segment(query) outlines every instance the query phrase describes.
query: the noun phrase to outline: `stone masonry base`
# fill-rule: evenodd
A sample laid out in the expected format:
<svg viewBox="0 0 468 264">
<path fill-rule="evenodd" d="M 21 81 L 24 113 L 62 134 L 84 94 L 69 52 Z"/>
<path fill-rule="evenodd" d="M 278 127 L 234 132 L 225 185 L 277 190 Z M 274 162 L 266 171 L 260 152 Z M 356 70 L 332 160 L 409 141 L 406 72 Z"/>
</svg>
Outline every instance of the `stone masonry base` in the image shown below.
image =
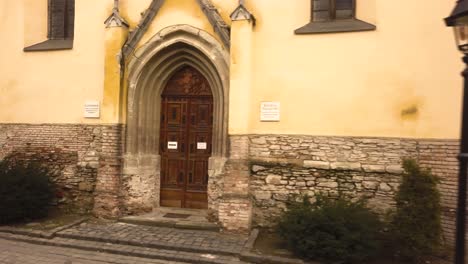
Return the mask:
<svg viewBox="0 0 468 264">
<path fill-rule="evenodd" d="M 85 125 L 33 124 L 0 124 L 0 160 L 9 155 L 20 155 L 27 159 L 37 159 L 53 169 L 54 178 L 52 180 L 57 187 L 55 199 L 59 207 L 64 210 L 70 210 L 85 213 L 92 211 L 94 203 L 94 197 L 96 182 L 99 166 L 99 158 L 101 150 L 102 126 Z"/>
<path fill-rule="evenodd" d="M 338 191 L 345 193 L 353 197 L 365 197 L 369 199 L 369 204 L 379 212 L 395 206 L 393 198 L 399 186 L 402 169 L 401 165 L 404 158 L 412 158 L 417 160 L 423 167 L 430 168 L 434 174 L 440 177 L 439 189 L 441 194 L 442 216 L 442 224 L 446 242 L 450 247 L 454 242 L 457 181 L 459 140 L 440 140 L 393 138 L 337 137 L 286 135 L 252 135 L 238 137 L 249 138 L 249 161 L 251 165 L 250 189 L 253 199 L 253 221 L 255 226 L 270 226 L 274 223 L 274 219 L 282 213 L 286 206 L 285 201 L 298 194 L 307 194 L 312 196 L 318 193 L 324 193 L 330 195 L 336 195 Z"/>
<path fill-rule="evenodd" d="M 448 245 L 454 242 L 458 162 L 459 140 L 442 140 L 391 138 L 308 136 L 294 135 L 231 135 L 229 139 L 229 154 L 227 158 L 221 157 L 212 158 L 210 162 L 209 202 L 212 220 L 218 220 L 226 230 L 247 231 L 253 226 L 272 226 L 277 218 L 286 209 L 286 201 L 299 194 L 306 194 L 313 196 L 318 193 L 333 195 L 342 192 L 354 197 L 365 197 L 369 199 L 370 205 L 379 212 L 395 206 L 393 198 L 398 188 L 402 171 L 401 162 L 403 158 L 414 158 L 423 166 L 431 169 L 441 180 L 439 187 L 441 193 L 443 230 Z M 59 208 L 86 213 L 92 212 L 97 216 L 114 218 L 132 212 L 147 211 L 158 206 L 159 175 L 157 169 L 159 161 L 157 156 L 147 156 L 130 157 L 123 153 L 125 130 L 123 125 L 45 124 L 0 124 L 0 159 L 13 154 L 26 159 L 35 159 L 44 162 L 53 169 L 54 177 L 52 181 L 57 185 L 56 200 Z M 144 168 L 144 174 L 132 169 L 132 163 Z"/>
</svg>

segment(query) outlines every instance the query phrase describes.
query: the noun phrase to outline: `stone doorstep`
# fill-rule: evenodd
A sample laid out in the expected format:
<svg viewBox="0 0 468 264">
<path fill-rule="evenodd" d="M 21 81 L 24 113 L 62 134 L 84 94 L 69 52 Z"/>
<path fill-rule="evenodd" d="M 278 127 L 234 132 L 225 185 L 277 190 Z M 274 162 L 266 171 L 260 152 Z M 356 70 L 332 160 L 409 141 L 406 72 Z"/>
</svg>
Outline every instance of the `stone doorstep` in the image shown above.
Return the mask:
<svg viewBox="0 0 468 264">
<path fill-rule="evenodd" d="M 59 233 L 55 236 L 58 238 L 78 240 L 94 242 L 101 243 L 105 243 L 123 246 L 142 247 L 154 249 L 158 249 L 173 251 L 195 253 L 215 254 L 219 255 L 230 256 L 237 256 L 241 253 L 237 251 L 226 250 L 222 249 L 216 249 L 198 246 L 191 246 L 172 244 L 167 243 L 147 242 L 136 241 L 121 239 L 113 239 L 102 237 L 97 237 L 81 235 L 71 234 L 67 234 Z"/>
<path fill-rule="evenodd" d="M 220 228 L 217 224 L 209 222 L 207 219 L 207 210 L 192 209 L 180 208 L 173 208 L 161 207 L 156 209 L 152 212 L 147 214 L 135 216 L 127 216 L 119 219 L 118 221 L 120 222 L 138 225 L 156 226 L 165 227 L 185 229 L 195 230 L 214 231 L 219 232 Z M 168 218 L 163 216 L 167 214 L 187 214 L 190 216 L 186 218 Z"/>
<path fill-rule="evenodd" d="M 66 239 L 58 237 L 51 239 L 36 238 L 22 235 L 8 234 L 0 234 L 0 239 L 19 241 L 34 244 L 60 247 L 71 248 L 95 252 L 97 251 L 102 252 L 121 255 L 163 260 L 174 261 L 178 261 L 188 263 L 217 264 L 223 264 L 227 263 L 238 264 L 244 263 L 234 256 L 229 256 L 205 253 L 183 252 L 175 250 L 157 249 L 140 246 L 124 245 L 117 245 L 105 242 L 76 240 L 72 239 Z"/>
<path fill-rule="evenodd" d="M 192 221 L 175 221 L 160 219 L 142 219 L 126 217 L 118 220 L 118 222 L 126 223 L 130 224 L 139 225 L 156 226 L 163 227 L 176 228 L 193 230 L 197 230 L 210 231 L 219 232 L 220 230 L 219 226 L 213 223 L 198 222 Z"/>
</svg>

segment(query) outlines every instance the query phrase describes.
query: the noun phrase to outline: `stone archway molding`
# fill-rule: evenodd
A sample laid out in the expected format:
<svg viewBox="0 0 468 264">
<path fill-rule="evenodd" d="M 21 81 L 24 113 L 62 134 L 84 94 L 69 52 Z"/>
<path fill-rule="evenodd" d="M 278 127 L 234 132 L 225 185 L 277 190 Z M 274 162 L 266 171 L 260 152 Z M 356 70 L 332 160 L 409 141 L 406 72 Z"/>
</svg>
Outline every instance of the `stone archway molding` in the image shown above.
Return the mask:
<svg viewBox="0 0 468 264">
<path fill-rule="evenodd" d="M 196 69 L 206 77 L 212 90 L 214 103 L 213 118 L 213 145 L 212 156 L 209 162 L 209 181 L 208 185 L 209 207 L 214 209 L 216 201 L 220 194 L 221 175 L 227 158 L 228 126 L 229 62 L 229 51 L 209 33 L 189 25 L 175 25 L 163 29 L 137 50 L 128 62 L 127 122 L 123 175 L 123 190 L 127 195 L 126 209 L 134 212 L 142 209 L 146 211 L 159 206 L 160 161 L 159 152 L 159 136 L 161 95 L 166 83 L 175 71 L 186 65 L 190 66 Z"/>
<path fill-rule="evenodd" d="M 128 40 L 124 46 L 122 50 L 123 55 L 127 57 L 134 51 L 137 45 L 143 36 L 147 31 L 165 1 L 163 0 L 152 0 L 148 8 L 144 13 L 138 25 L 135 29 L 130 35 Z M 206 16 L 213 27 L 215 33 L 219 36 L 226 48 L 230 48 L 230 28 L 227 24 L 222 18 L 217 9 L 211 2 L 210 0 L 196 0 L 203 12 Z"/>
</svg>

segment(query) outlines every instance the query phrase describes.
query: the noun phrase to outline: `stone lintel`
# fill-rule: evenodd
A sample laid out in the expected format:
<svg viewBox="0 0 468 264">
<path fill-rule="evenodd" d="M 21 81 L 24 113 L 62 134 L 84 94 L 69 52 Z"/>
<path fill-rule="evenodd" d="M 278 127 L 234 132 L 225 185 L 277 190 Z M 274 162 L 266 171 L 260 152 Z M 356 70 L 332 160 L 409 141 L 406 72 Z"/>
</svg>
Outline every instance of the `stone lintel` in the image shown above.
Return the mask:
<svg viewBox="0 0 468 264">
<path fill-rule="evenodd" d="M 327 169 L 330 169 L 330 162 L 322 161 L 305 160 L 303 166 L 307 168 Z"/>
<path fill-rule="evenodd" d="M 260 165 L 264 165 L 268 166 L 269 165 L 275 165 L 279 164 L 285 166 L 303 166 L 304 162 L 304 161 L 300 159 L 296 159 L 276 158 L 264 158 L 254 157 L 249 159 L 250 164 Z"/>
<path fill-rule="evenodd" d="M 363 170 L 366 172 L 383 172 L 387 171 L 385 169 L 385 165 L 362 165 Z"/>
<path fill-rule="evenodd" d="M 356 171 L 360 171 L 362 170 L 361 163 L 345 162 L 335 162 L 331 163 L 331 169 L 340 170 L 347 170 Z"/>
<path fill-rule="evenodd" d="M 404 170 L 403 169 L 401 165 L 389 165 L 387 166 L 386 167 L 386 172 L 395 174 L 399 174 L 403 173 Z"/>
</svg>

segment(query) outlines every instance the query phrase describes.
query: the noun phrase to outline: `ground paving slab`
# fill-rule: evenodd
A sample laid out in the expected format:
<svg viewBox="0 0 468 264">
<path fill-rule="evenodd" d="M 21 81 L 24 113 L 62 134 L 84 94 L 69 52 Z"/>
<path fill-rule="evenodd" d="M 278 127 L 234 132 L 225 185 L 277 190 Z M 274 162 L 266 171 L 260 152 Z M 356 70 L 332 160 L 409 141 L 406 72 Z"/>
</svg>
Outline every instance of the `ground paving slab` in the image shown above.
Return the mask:
<svg viewBox="0 0 468 264">
<path fill-rule="evenodd" d="M 91 223 L 82 223 L 82 224 L 59 232 L 55 235 L 58 237 L 93 241 L 97 241 L 136 246 L 143 246 L 151 248 L 158 248 L 174 250 L 181 250 L 191 252 L 211 253 L 235 256 L 240 254 L 247 240 L 247 236 L 232 234 L 227 234 L 216 232 L 196 230 L 190 230 L 151 226 L 145 226 L 122 223 L 111 223 L 107 224 Z"/>
<path fill-rule="evenodd" d="M 248 237 L 244 234 L 223 233 L 211 230 L 197 230 L 149 225 L 138 225 L 120 222 L 91 220 L 86 222 L 78 221 L 73 225 L 68 225 L 64 228 L 57 229 L 53 232 L 49 232 L 46 236 L 40 235 L 33 231 L 19 228 L 5 227 L 0 227 L 0 251 L 2 247 L 11 248 L 21 245 L 26 248 L 31 248 L 33 252 L 39 251 L 30 257 L 22 255 L 21 250 L 10 250 L 0 258 L 0 264 L 7 263 L 113 263 L 187 263 L 220 264 L 262 263 L 283 264 L 300 264 L 305 262 L 298 259 L 292 259 L 255 253 L 252 250 L 258 235 L 258 230 L 254 229 Z M 83 259 L 83 252 L 88 252 L 92 256 L 98 252 L 112 256 L 107 260 Z M 48 255 L 42 251 L 48 247 L 55 248 L 57 252 L 64 252 L 57 262 L 52 261 L 56 256 L 52 254 Z M 122 258 L 120 262 L 111 262 L 119 256 L 138 258 L 135 260 Z M 76 254 L 79 258 L 71 258 L 68 254 L 71 250 L 82 252 Z M 16 242 L 8 245 L 7 240 Z M 64 258 L 69 262 L 63 262 Z M 73 262 L 67 260 L 72 259 Z"/>
<path fill-rule="evenodd" d="M 4 233 L 0 235 L 0 240 L 9 240 L 21 242 L 25 242 L 31 245 L 36 245 L 58 247 L 63 249 L 67 248 L 81 250 L 91 252 L 102 252 L 115 255 L 131 256 L 146 259 L 154 259 L 162 261 L 163 260 L 169 262 L 173 261 L 183 263 L 219 264 L 234 264 L 249 263 L 247 262 L 240 261 L 238 257 L 234 256 L 204 253 L 198 253 L 176 250 L 172 250 L 149 248 L 142 246 L 135 246 L 109 243 L 103 242 L 71 239 L 56 237 L 52 239 L 38 238 L 21 235 Z M 41 263 L 48 263 L 46 262 L 38 262 Z"/>
<path fill-rule="evenodd" d="M 96 221 L 82 223 L 56 232 L 51 236 L 41 237 L 31 231 L 29 235 L 25 229 L 5 228 L 0 229 L 0 241 L 13 241 L 19 246 L 21 242 L 31 248 L 44 247 L 61 248 L 57 251 L 78 250 L 92 254 L 100 252 L 112 255 L 119 255 L 158 261 L 153 263 L 173 263 L 234 264 L 249 263 L 239 260 L 248 238 L 247 236 L 202 230 L 191 230 L 152 226 L 144 226 L 125 223 Z M 54 259 L 53 254 L 47 257 L 45 252 L 40 253 L 40 258 L 21 257 L 21 252 L 11 251 L 1 260 L 0 264 L 7 263 L 57 263 L 52 261 L 46 261 L 47 258 Z M 84 260 L 82 258 L 71 263 L 95 263 L 94 260 Z M 146 263 L 127 260 L 130 262 L 98 262 L 101 263 Z M 14 244 L 9 244 L 6 248 L 15 248 Z M 0 249 L 4 248 L 0 242 Z"/>
<path fill-rule="evenodd" d="M 71 248 L 41 245 L 34 244 L 23 242 L 0 239 L 0 247 L 1 251 L 0 258 L 0 264 L 104 264 L 108 263 L 123 264 L 180 264 L 191 263 L 189 262 L 179 262 L 164 260 L 152 259 L 106 253 L 96 251 L 92 252 L 85 250 Z"/>
</svg>

